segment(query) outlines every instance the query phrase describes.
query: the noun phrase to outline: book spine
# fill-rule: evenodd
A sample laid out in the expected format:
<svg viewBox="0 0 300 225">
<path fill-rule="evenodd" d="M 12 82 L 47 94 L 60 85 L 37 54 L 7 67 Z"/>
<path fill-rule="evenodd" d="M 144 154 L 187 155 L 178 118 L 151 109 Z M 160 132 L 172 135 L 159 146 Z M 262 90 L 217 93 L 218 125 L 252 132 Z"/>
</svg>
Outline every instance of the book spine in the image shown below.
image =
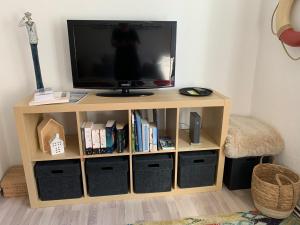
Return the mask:
<svg viewBox="0 0 300 225">
<path fill-rule="evenodd" d="M 136 150 L 135 135 L 136 134 L 135 129 L 135 121 L 134 114 L 132 111 L 131 118 L 131 146 L 132 152 L 135 152 Z"/>
<path fill-rule="evenodd" d="M 139 150 L 138 139 L 137 124 L 137 121 L 135 116 L 135 122 L 134 133 L 135 145 L 135 149 L 138 153 Z"/>
<path fill-rule="evenodd" d="M 158 140 L 157 133 L 157 127 L 152 127 L 152 151 L 156 151 L 158 150 L 158 146 L 157 144 Z"/>
<path fill-rule="evenodd" d="M 104 129 L 100 129 L 100 148 L 102 149 L 107 147 L 106 140 L 106 130 Z"/>
<path fill-rule="evenodd" d="M 85 152 L 86 152 L 85 136 L 84 124 L 85 123 L 83 123 L 80 130 L 81 130 L 81 134 L 82 144 L 82 151 Z"/>
<path fill-rule="evenodd" d="M 117 130 L 117 152 L 120 153 L 124 151 L 125 145 L 125 141 L 124 130 Z"/>
<path fill-rule="evenodd" d="M 105 129 L 106 133 L 106 146 L 105 153 L 112 153 L 114 149 L 116 144 L 115 129 L 116 128 L 115 124 L 110 127 L 106 127 Z"/>
<path fill-rule="evenodd" d="M 143 151 L 143 146 L 142 131 L 141 118 L 139 114 L 136 111 L 136 115 L 137 129 L 138 145 L 138 151 L 141 152 Z"/>
<path fill-rule="evenodd" d="M 143 133 L 142 131 L 143 135 L 142 133 L 143 137 L 143 152 L 148 152 L 149 150 L 149 125 L 147 124 L 143 124 Z"/>
<path fill-rule="evenodd" d="M 142 151 L 145 151 L 146 147 L 145 145 L 146 143 L 146 139 L 145 134 L 146 136 L 145 131 L 145 126 L 142 122 L 141 127 L 142 125 Z"/>
<path fill-rule="evenodd" d="M 87 127 L 85 129 L 84 127 L 85 147 L 85 151 L 87 155 L 91 155 L 92 153 L 92 139 L 91 128 Z"/>
<path fill-rule="evenodd" d="M 92 141 L 93 153 L 98 154 L 100 151 L 100 134 L 99 129 L 92 129 Z"/>
<path fill-rule="evenodd" d="M 112 131 L 111 127 L 106 127 L 105 132 L 106 130 L 106 147 L 111 147 L 112 145 Z"/>
<path fill-rule="evenodd" d="M 149 124 L 146 124 L 146 151 L 149 152 L 150 142 L 149 144 L 150 137 L 150 133 L 149 135 L 150 131 L 149 133 L 150 128 L 149 130 Z"/>
<path fill-rule="evenodd" d="M 149 130 L 149 150 L 150 152 L 153 151 L 153 127 L 150 127 Z"/>
</svg>

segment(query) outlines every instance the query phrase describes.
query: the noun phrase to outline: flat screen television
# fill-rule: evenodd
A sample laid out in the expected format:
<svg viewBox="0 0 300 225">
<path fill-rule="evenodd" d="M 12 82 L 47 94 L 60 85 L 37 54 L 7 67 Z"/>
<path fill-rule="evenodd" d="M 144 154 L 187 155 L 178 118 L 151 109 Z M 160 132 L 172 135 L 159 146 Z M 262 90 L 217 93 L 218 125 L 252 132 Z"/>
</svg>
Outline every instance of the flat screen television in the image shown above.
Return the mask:
<svg viewBox="0 0 300 225">
<path fill-rule="evenodd" d="M 149 92 L 139 92 L 137 93 L 129 92 L 130 89 L 147 89 L 171 87 L 175 86 L 176 33 L 177 23 L 174 21 L 120 21 L 86 20 L 67 20 L 70 50 L 73 84 L 74 88 L 97 89 L 119 89 L 123 92 L 112 92 L 99 94 L 106 96 L 122 95 L 121 96 L 141 95 L 152 94 Z"/>
</svg>

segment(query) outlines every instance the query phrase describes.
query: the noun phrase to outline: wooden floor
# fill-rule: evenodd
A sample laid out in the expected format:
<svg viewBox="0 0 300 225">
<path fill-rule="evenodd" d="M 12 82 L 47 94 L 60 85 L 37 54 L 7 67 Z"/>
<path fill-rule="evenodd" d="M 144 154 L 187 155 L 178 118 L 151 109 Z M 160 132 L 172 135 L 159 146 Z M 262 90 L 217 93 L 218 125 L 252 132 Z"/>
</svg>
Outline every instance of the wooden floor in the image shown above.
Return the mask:
<svg viewBox="0 0 300 225">
<path fill-rule="evenodd" d="M 210 215 L 226 213 L 249 210 L 253 209 L 253 206 L 249 190 L 231 191 L 224 188 L 221 192 L 205 193 L 199 193 L 187 195 L 181 195 L 139 200 L 114 201 L 95 204 L 67 206 L 51 207 L 47 208 L 33 209 L 29 208 L 28 202 L 28 198 L 14 198 L 8 199 L 0 198 L 0 224 L 3 225 L 78 225 L 121 225 L 144 220 L 166 220 L 175 219 L 192 216 Z"/>
</svg>

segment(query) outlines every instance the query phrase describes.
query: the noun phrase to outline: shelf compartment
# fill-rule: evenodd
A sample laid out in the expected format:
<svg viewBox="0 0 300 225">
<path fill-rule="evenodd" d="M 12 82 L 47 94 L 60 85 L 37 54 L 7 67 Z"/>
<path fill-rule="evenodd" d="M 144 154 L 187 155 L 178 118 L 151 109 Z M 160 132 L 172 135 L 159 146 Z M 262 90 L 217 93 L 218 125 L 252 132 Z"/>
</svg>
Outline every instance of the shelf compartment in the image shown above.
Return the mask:
<svg viewBox="0 0 300 225">
<path fill-rule="evenodd" d="M 64 159 L 75 159 L 80 157 L 79 145 L 77 132 L 76 127 L 76 112 L 72 113 L 68 112 L 69 113 L 50 113 L 52 114 L 47 113 L 43 114 L 44 113 L 36 113 L 24 114 L 24 124 L 26 128 L 26 131 L 24 135 L 26 139 L 27 153 L 30 157 L 31 162 L 32 161 L 59 160 Z M 65 153 L 53 156 L 52 156 L 50 152 L 43 152 L 40 148 L 38 137 L 37 127 L 44 118 L 49 118 L 53 118 L 64 126 L 66 136 L 66 144 Z"/>
<path fill-rule="evenodd" d="M 221 145 L 221 141 L 223 118 L 223 112 L 224 108 L 222 107 L 192 107 L 188 108 L 182 108 L 180 109 L 179 122 L 180 120 L 179 127 L 181 129 L 189 129 L 190 127 L 190 112 L 194 112 L 198 113 L 201 117 L 201 130 L 200 134 L 204 132 L 204 138 L 208 137 L 209 141 L 209 142 L 213 142 L 219 146 Z"/>
<path fill-rule="evenodd" d="M 66 146 L 65 151 L 63 154 L 53 155 L 52 156 L 50 152 L 42 152 L 42 150 L 38 149 L 32 153 L 32 161 L 44 161 L 57 160 L 72 159 L 76 159 L 80 158 L 79 150 L 78 137 L 77 135 L 66 135 Z"/>
<path fill-rule="evenodd" d="M 84 155 L 84 158 L 94 158 L 109 157 L 114 157 L 123 156 L 127 156 L 131 153 L 129 153 L 129 149 L 127 148 L 123 151 L 125 152 L 119 153 L 115 152 L 107 154 L 106 153 L 104 154 L 98 154 L 88 155 Z"/>
<path fill-rule="evenodd" d="M 180 129 L 179 132 L 178 146 L 178 150 L 179 152 L 192 151 L 207 150 L 220 149 L 220 146 L 217 144 L 215 142 L 204 130 L 201 130 L 200 143 L 198 144 L 192 144 L 190 143 L 189 130 L 187 129 Z"/>
<path fill-rule="evenodd" d="M 82 145 L 81 128 L 83 122 L 85 122 L 89 121 L 94 123 L 97 124 L 97 123 L 102 124 L 106 124 L 108 120 L 114 120 L 117 122 L 115 123 L 120 123 L 129 124 L 129 117 L 128 110 L 118 110 L 114 111 L 91 111 L 77 112 L 77 125 L 78 133 L 80 133 L 79 141 L 80 143 L 80 151 L 82 155 L 86 158 L 106 157 L 115 156 L 129 155 L 129 148 L 125 149 L 123 153 L 115 153 L 116 149 L 115 148 L 114 153 L 106 154 L 104 154 L 86 155 L 84 149 L 85 146 Z"/>
<path fill-rule="evenodd" d="M 157 141 L 158 147 L 159 149 L 159 139 L 163 137 L 169 137 L 172 141 L 174 145 L 175 146 L 176 146 L 177 124 L 177 108 L 168 108 L 166 109 L 162 108 L 158 109 L 154 108 L 156 109 L 135 109 L 130 112 L 134 112 L 134 110 L 138 110 L 140 113 L 141 118 L 146 119 L 149 123 L 153 123 L 157 127 L 158 137 Z M 154 154 L 176 152 L 176 150 L 158 150 L 160 151 L 148 152 L 132 152 L 133 155 Z M 130 137 L 131 147 L 133 144 L 131 139 Z M 133 132 L 131 127 L 130 127 L 131 132 Z M 137 139 L 137 134 L 136 137 Z"/>
</svg>

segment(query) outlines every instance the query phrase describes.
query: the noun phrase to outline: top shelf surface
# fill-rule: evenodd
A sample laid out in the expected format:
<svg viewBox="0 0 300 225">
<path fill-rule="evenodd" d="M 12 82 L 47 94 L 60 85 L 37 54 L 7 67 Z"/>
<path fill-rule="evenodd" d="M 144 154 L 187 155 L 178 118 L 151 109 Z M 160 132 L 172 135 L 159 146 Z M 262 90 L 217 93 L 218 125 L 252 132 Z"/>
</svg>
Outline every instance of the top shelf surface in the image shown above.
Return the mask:
<svg viewBox="0 0 300 225">
<path fill-rule="evenodd" d="M 166 108 L 171 108 L 198 107 L 205 107 L 224 106 L 225 102 L 228 98 L 215 91 L 212 95 L 205 97 L 196 97 L 184 96 L 179 94 L 177 89 L 170 89 L 166 90 L 157 90 L 153 91 L 154 95 L 150 96 L 130 97 L 104 97 L 96 96 L 95 93 L 90 93 L 87 97 L 76 103 L 57 104 L 37 106 L 29 106 L 28 104 L 32 96 L 28 97 L 15 105 L 15 110 L 20 110 L 24 113 L 32 113 L 55 112 L 64 112 L 87 111 L 121 110 L 136 109 Z"/>
</svg>

